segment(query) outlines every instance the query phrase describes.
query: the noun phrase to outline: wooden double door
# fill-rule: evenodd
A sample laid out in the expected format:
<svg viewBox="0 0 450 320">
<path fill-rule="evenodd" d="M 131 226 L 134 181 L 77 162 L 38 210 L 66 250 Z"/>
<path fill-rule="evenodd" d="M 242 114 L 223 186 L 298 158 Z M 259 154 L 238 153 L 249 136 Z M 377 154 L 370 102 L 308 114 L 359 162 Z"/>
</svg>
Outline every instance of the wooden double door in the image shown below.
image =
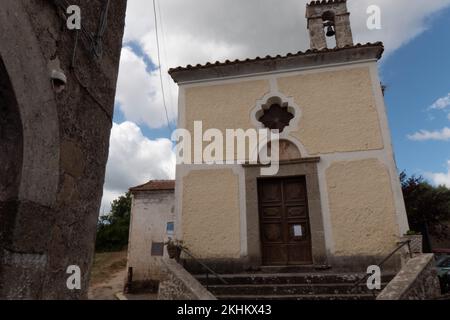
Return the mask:
<svg viewBox="0 0 450 320">
<path fill-rule="evenodd" d="M 311 236 L 307 196 L 306 180 L 304 176 L 292 178 L 278 178 L 262 179 L 258 180 L 258 194 L 260 225 L 260 229 L 262 252 L 262 260 L 264 265 L 303 265 L 312 264 L 311 241 Z"/>
</svg>

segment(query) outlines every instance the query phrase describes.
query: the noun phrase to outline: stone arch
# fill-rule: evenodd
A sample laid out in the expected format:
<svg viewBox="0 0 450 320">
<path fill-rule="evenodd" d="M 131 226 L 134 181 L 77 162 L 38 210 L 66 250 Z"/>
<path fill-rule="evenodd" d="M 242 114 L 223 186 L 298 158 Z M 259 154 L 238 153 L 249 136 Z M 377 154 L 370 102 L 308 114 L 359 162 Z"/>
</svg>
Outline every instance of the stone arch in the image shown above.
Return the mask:
<svg viewBox="0 0 450 320">
<path fill-rule="evenodd" d="M 32 26 L 28 20 L 22 18 L 28 15 L 21 1 L 5 1 L 0 12 L 0 58 L 9 77 L 11 89 L 14 93 L 21 121 L 23 145 L 21 176 L 18 188 L 18 199 L 34 202 L 46 206 L 50 206 L 55 203 L 59 180 L 59 132 L 57 108 L 54 94 L 49 77 L 49 82 L 41 80 L 48 74 L 47 62 L 41 52 L 39 43 Z M 17 14 L 7 14 L 13 11 Z"/>
<path fill-rule="evenodd" d="M 66 30 L 54 1 L 29 1 L 3 0 L 0 12 L 0 57 L 10 81 L 10 91 L 14 93 L 21 122 L 22 146 L 21 163 L 16 164 L 21 170 L 20 178 L 11 194 L 18 199 L 9 204 L 0 199 L 0 299 L 86 299 L 90 271 L 94 250 L 95 234 L 107 158 L 115 91 L 125 18 L 126 0 L 113 1 L 110 5 L 108 27 L 102 40 L 107 49 L 102 59 L 93 58 L 81 43 L 73 61 L 75 33 Z M 81 290 L 67 290 L 65 272 L 70 264 L 81 267 Z M 89 0 L 79 0 L 84 8 L 84 19 L 95 28 L 104 6 L 89 6 Z M 67 84 L 62 92 L 58 82 L 52 84 L 52 75 Z"/>
<path fill-rule="evenodd" d="M 2 99 L 5 106 L 0 112 L 2 117 L 11 121 L 1 134 L 0 145 L 7 153 L 1 155 L 0 165 L 6 164 L 12 172 L 0 171 L 0 284 L 0 299 L 37 299 L 43 296 L 42 290 L 49 259 L 48 246 L 55 217 L 53 209 L 56 205 L 60 170 L 59 126 L 56 100 L 51 84 L 46 60 L 42 53 L 41 48 L 22 1 L 4 0 L 0 12 L 0 48 Z"/>
<path fill-rule="evenodd" d="M 282 161 L 297 160 L 302 158 L 302 155 L 298 147 L 290 141 L 288 140 L 281 140 L 279 141 L 280 161 Z"/>
<path fill-rule="evenodd" d="M 0 155 L 0 202 L 8 202 L 16 200 L 18 197 L 22 167 L 23 145 L 23 133 L 21 119 L 16 98 L 8 75 L 3 62 L 0 57 Z"/>
<path fill-rule="evenodd" d="M 302 158 L 302 154 L 298 146 L 291 141 L 287 139 L 280 139 L 278 140 L 279 146 L 279 161 L 287 161 L 298 160 Z M 270 141 L 261 148 L 260 149 L 259 154 L 263 153 L 266 154 L 271 154 L 271 141 Z"/>
<path fill-rule="evenodd" d="M 251 153 L 251 159 L 260 159 L 259 155 L 263 153 L 268 155 L 267 150 L 269 143 L 274 140 L 278 140 L 280 148 L 280 152 L 283 143 L 285 147 L 285 155 L 281 155 L 280 161 L 285 161 L 294 160 L 298 159 L 310 157 L 310 155 L 307 151 L 304 145 L 298 140 L 291 136 L 281 135 L 277 138 L 272 138 L 271 141 L 269 137 L 266 141 L 260 141 L 260 143 Z"/>
</svg>

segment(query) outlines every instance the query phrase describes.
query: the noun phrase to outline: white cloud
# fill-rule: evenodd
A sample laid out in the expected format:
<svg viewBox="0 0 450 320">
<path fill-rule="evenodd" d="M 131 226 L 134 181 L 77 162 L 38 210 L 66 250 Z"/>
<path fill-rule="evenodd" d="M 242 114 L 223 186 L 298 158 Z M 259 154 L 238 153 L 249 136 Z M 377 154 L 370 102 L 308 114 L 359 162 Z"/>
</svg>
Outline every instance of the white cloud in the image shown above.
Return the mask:
<svg viewBox="0 0 450 320">
<path fill-rule="evenodd" d="M 111 134 L 110 145 L 109 158 L 106 171 L 106 179 L 104 189 L 104 195 L 102 203 L 102 213 L 109 210 L 109 205 L 112 200 L 123 194 L 131 187 L 141 184 L 153 179 L 174 179 L 175 175 L 175 165 L 176 161 L 172 142 L 168 139 L 163 139 L 151 140 L 144 136 L 138 126 L 131 122 L 125 122 L 121 124 L 114 123 Z"/>
<path fill-rule="evenodd" d="M 450 128 L 446 127 L 441 130 L 435 131 L 420 130 L 420 131 L 408 136 L 409 139 L 415 141 L 424 141 L 431 140 L 446 141 L 450 141 Z"/>
<path fill-rule="evenodd" d="M 430 110 L 434 109 L 441 110 L 445 109 L 448 107 L 450 107 L 450 92 L 448 95 L 438 99 L 429 107 Z"/>
<path fill-rule="evenodd" d="M 285 53 L 308 49 L 309 42 L 304 11 L 309 0 L 285 0 L 281 1 L 267 0 L 158 0 L 162 17 L 161 29 L 167 42 L 168 61 L 172 67 L 180 64 L 201 63 L 216 59 L 214 55 L 219 56 L 214 49 L 204 55 L 201 48 L 210 46 L 226 48 L 231 52 L 228 58 L 244 58 L 260 55 Z M 426 2 L 405 0 L 352 0 L 348 2 L 355 42 L 384 41 L 388 52 L 395 50 L 427 29 L 430 22 L 429 16 L 450 4 L 450 0 L 430 0 Z M 127 12 L 127 26 L 124 40 L 144 43 L 148 46 L 154 46 L 154 33 L 155 29 L 151 0 L 130 0 Z M 367 28 L 366 22 L 369 16 L 366 11 L 370 5 L 378 5 L 381 9 L 382 29 L 374 31 Z M 196 49 L 200 49 L 199 54 Z"/>
<path fill-rule="evenodd" d="M 147 66 L 142 58 L 138 56 L 128 47 L 124 47 L 122 51 L 116 97 L 116 102 L 120 104 L 120 108 L 127 120 L 135 122 L 138 124 L 144 124 L 151 128 L 159 128 L 167 125 L 167 121 L 161 92 L 160 81 L 158 70 L 150 72 L 147 71 Z M 169 121 L 175 120 L 177 112 L 174 104 L 167 104 L 168 110 Z"/>
<path fill-rule="evenodd" d="M 447 116 L 448 120 L 450 120 L 450 112 Z"/>
<path fill-rule="evenodd" d="M 110 212 L 111 208 L 111 203 L 115 200 L 119 198 L 121 196 L 125 194 L 126 190 L 125 190 L 121 192 L 117 191 L 112 191 L 104 188 L 103 192 L 103 196 L 101 204 L 100 213 L 102 215 L 106 215 Z"/>
<path fill-rule="evenodd" d="M 426 176 L 429 179 L 436 185 L 443 185 L 449 188 L 450 188 L 450 161 L 448 161 L 447 164 L 447 173 L 427 173 Z"/>
<path fill-rule="evenodd" d="M 161 46 L 161 62 L 168 106 L 171 120 L 176 119 L 177 109 L 177 88 L 167 73 L 168 68 L 218 60 L 251 58 L 258 56 L 282 54 L 309 49 L 309 39 L 304 11 L 308 0 L 285 0 L 281 1 L 267 0 L 158 0 L 159 29 Z M 383 41 L 388 55 L 427 29 L 432 20 L 428 17 L 450 4 L 450 0 L 429 0 L 425 3 L 421 1 L 399 0 L 352 0 L 348 2 L 355 42 L 366 42 Z M 119 81 L 118 100 L 125 105 L 121 108 L 127 119 L 153 128 L 166 126 L 158 73 L 147 73 L 145 64 L 128 49 L 124 49 L 123 59 Z M 156 65 L 157 60 L 154 21 L 152 1 L 144 0 L 128 0 L 124 42 L 137 42 Z M 366 10 L 371 5 L 377 5 L 381 8 L 382 30 L 368 30 L 366 23 L 368 16 Z"/>
</svg>

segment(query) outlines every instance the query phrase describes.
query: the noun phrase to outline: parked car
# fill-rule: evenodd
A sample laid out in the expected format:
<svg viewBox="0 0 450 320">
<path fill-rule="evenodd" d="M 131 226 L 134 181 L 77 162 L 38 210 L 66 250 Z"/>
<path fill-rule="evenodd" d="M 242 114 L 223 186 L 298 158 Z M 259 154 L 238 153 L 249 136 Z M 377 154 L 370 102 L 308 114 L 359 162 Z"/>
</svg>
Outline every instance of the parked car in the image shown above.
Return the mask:
<svg viewBox="0 0 450 320">
<path fill-rule="evenodd" d="M 442 292 L 444 294 L 450 293 L 450 254 L 441 254 L 437 259 L 436 265 L 438 273 L 438 276 L 440 280 Z"/>
</svg>

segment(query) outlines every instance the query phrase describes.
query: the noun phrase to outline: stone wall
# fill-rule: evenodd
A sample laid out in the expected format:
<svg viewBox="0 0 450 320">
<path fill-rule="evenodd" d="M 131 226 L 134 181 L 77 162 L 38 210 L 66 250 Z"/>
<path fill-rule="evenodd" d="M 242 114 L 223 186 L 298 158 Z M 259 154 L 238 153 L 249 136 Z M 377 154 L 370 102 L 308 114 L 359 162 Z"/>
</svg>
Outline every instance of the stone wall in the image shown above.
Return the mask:
<svg viewBox="0 0 450 320">
<path fill-rule="evenodd" d="M 159 285 L 158 300 L 218 300 L 208 291 L 188 272 L 179 264 L 174 260 L 164 259 L 162 262 L 163 279 Z"/>
<path fill-rule="evenodd" d="M 422 254 L 410 259 L 398 274 L 380 294 L 377 298 L 377 300 L 426 300 L 438 298 L 440 295 L 440 286 L 435 267 L 434 254 Z"/>
<path fill-rule="evenodd" d="M 126 0 L 111 1 L 106 31 L 102 38 L 103 55 L 99 56 L 92 55 L 91 44 L 80 38 L 76 47 L 76 32 L 68 30 L 63 14 L 55 5 L 56 1 L 30 0 L 3 0 L 0 9 L 0 62 L 2 73 L 0 102 L 7 107 L 1 106 L 0 117 L 4 119 L 14 119 L 10 126 L 18 130 L 4 130 L 0 136 L 0 151 L 4 151 L 0 163 L 13 168 L 7 172 L 0 170 L 0 299 L 86 299 L 90 272 L 94 251 L 96 229 L 104 181 L 114 103 L 126 8 Z M 80 6 L 82 25 L 88 33 L 97 33 L 100 17 L 106 1 L 102 0 L 73 0 L 71 4 Z M 68 290 L 66 283 L 68 278 L 67 269 L 71 264 L 81 268 L 81 290 Z M 68 78 L 64 88 L 52 81 L 49 66 L 57 66 L 59 61 L 61 71 Z M 8 147 L 9 140 L 24 146 L 20 150 Z"/>
</svg>

